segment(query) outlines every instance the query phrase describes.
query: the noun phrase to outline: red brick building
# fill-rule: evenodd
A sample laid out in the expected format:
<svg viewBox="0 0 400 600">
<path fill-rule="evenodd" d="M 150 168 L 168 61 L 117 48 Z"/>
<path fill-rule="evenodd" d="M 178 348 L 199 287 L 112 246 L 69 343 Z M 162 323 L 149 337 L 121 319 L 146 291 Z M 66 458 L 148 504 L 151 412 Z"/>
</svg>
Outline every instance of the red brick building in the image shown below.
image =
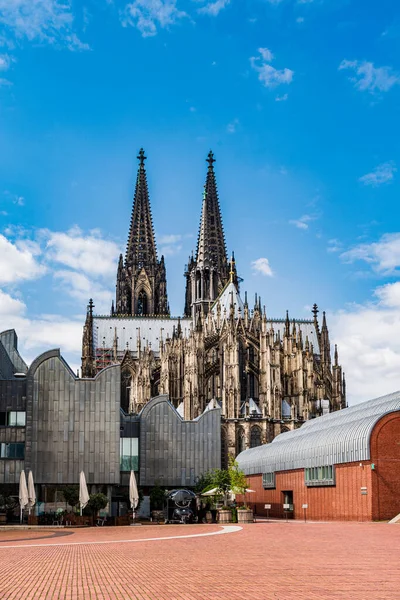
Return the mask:
<svg viewBox="0 0 400 600">
<path fill-rule="evenodd" d="M 275 517 L 304 518 L 304 513 L 311 520 L 347 520 L 366 521 L 390 519 L 400 513 L 400 391 L 390 395 L 379 398 L 308 421 L 301 428 L 278 435 L 272 443 L 244 451 L 237 458 L 240 467 L 248 477 L 248 485 L 255 493 L 248 493 L 245 499 L 248 504 L 255 505 L 257 514 Z"/>
</svg>

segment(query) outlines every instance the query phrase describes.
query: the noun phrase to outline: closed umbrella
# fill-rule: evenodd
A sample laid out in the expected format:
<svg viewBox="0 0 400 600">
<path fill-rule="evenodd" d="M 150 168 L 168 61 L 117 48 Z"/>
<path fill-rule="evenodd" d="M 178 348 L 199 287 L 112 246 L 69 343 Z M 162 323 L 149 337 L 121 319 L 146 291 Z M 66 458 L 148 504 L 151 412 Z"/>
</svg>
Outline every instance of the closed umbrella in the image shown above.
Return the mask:
<svg viewBox="0 0 400 600">
<path fill-rule="evenodd" d="M 29 503 L 28 501 L 29 514 L 30 514 L 32 507 L 35 505 L 36 501 L 36 497 L 34 483 L 32 471 L 29 471 L 28 480 L 28 497 Z"/>
<path fill-rule="evenodd" d="M 22 524 L 22 515 L 24 507 L 28 504 L 29 500 L 25 474 L 24 470 L 22 470 L 20 475 L 19 488 L 19 492 L 20 514 L 20 521 Z"/>
<path fill-rule="evenodd" d="M 139 497 L 137 485 L 135 475 L 133 470 L 131 470 L 130 474 L 129 493 L 129 497 L 131 506 L 133 513 L 133 520 L 135 517 L 135 509 L 137 506 L 139 501 Z"/>
<path fill-rule="evenodd" d="M 80 506 L 80 514 L 82 517 L 82 510 L 85 508 L 89 501 L 89 495 L 87 487 L 86 482 L 85 476 L 83 471 L 81 471 L 80 474 L 79 500 Z"/>
</svg>

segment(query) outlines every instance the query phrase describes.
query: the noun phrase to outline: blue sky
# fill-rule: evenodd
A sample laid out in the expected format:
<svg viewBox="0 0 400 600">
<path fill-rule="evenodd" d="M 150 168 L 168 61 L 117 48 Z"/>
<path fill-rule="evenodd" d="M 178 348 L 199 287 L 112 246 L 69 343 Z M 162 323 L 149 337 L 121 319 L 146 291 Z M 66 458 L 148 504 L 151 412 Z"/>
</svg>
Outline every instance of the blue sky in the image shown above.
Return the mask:
<svg viewBox="0 0 400 600">
<path fill-rule="evenodd" d="M 392 1 L 298 0 L 90 0 L 86 2 L 62 0 L 0 0 L 0 330 L 16 327 L 24 356 L 29 360 L 46 348 L 58 346 L 75 368 L 79 364 L 81 327 L 88 297 L 93 296 L 98 312 L 108 311 L 115 284 L 115 262 L 126 244 L 139 147 L 145 147 L 152 208 L 159 250 L 166 255 L 168 290 L 172 313 L 181 314 L 184 301 L 184 265 L 196 242 L 208 150 L 213 149 L 228 250 L 234 249 L 243 290 L 260 293 L 269 315 L 307 317 L 314 302 L 327 311 L 332 341 L 338 343 L 340 359 L 347 374 L 350 403 L 400 388 L 400 243 L 399 212 L 400 8 Z"/>
</svg>

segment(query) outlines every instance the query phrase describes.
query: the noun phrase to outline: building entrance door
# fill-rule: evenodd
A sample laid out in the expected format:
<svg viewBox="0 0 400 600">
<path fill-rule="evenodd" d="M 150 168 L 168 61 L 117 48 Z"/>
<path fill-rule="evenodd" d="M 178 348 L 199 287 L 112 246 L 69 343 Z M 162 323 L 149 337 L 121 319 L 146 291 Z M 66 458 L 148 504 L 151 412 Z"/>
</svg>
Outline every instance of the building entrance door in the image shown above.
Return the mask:
<svg viewBox="0 0 400 600">
<path fill-rule="evenodd" d="M 282 491 L 282 495 L 283 509 L 285 515 L 289 518 L 293 518 L 294 516 L 293 490 L 285 490 L 287 491 Z"/>
</svg>

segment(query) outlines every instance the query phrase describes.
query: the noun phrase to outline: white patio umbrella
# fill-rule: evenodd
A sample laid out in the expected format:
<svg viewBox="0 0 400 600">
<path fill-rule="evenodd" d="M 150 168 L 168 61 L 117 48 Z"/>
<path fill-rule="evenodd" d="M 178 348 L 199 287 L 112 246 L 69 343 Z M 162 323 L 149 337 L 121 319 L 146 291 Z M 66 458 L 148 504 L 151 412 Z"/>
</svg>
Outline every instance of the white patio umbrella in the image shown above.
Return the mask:
<svg viewBox="0 0 400 600">
<path fill-rule="evenodd" d="M 207 492 L 202 493 L 201 496 L 208 496 L 221 495 L 221 493 L 218 488 L 212 488 L 212 489 L 207 491 Z"/>
<path fill-rule="evenodd" d="M 24 507 L 28 504 L 29 500 L 25 474 L 25 470 L 22 470 L 20 475 L 19 488 L 19 492 L 20 514 L 20 521 L 22 524 L 22 515 Z"/>
<path fill-rule="evenodd" d="M 30 469 L 28 477 L 28 503 L 29 515 L 31 512 L 31 508 L 35 505 L 36 501 L 36 497 L 34 483 L 32 471 Z"/>
<path fill-rule="evenodd" d="M 83 471 L 81 471 L 80 474 L 79 492 L 80 514 L 82 517 L 82 511 L 86 506 L 88 503 L 90 498 L 89 495 L 87 487 L 86 482 L 85 476 Z"/>
<path fill-rule="evenodd" d="M 201 494 L 203 496 L 207 496 L 222 495 L 220 490 L 218 488 L 214 488 L 210 490 Z M 227 491 L 227 494 L 239 494 L 243 493 L 242 491 L 234 490 L 233 491 L 232 489 Z M 254 490 L 248 489 L 246 488 L 244 493 L 254 493 Z"/>
<path fill-rule="evenodd" d="M 133 520 L 135 517 L 135 510 L 138 504 L 139 500 L 139 496 L 138 491 L 137 484 L 134 472 L 132 469 L 130 473 L 129 493 L 129 497 L 131 506 L 133 513 Z"/>
</svg>

